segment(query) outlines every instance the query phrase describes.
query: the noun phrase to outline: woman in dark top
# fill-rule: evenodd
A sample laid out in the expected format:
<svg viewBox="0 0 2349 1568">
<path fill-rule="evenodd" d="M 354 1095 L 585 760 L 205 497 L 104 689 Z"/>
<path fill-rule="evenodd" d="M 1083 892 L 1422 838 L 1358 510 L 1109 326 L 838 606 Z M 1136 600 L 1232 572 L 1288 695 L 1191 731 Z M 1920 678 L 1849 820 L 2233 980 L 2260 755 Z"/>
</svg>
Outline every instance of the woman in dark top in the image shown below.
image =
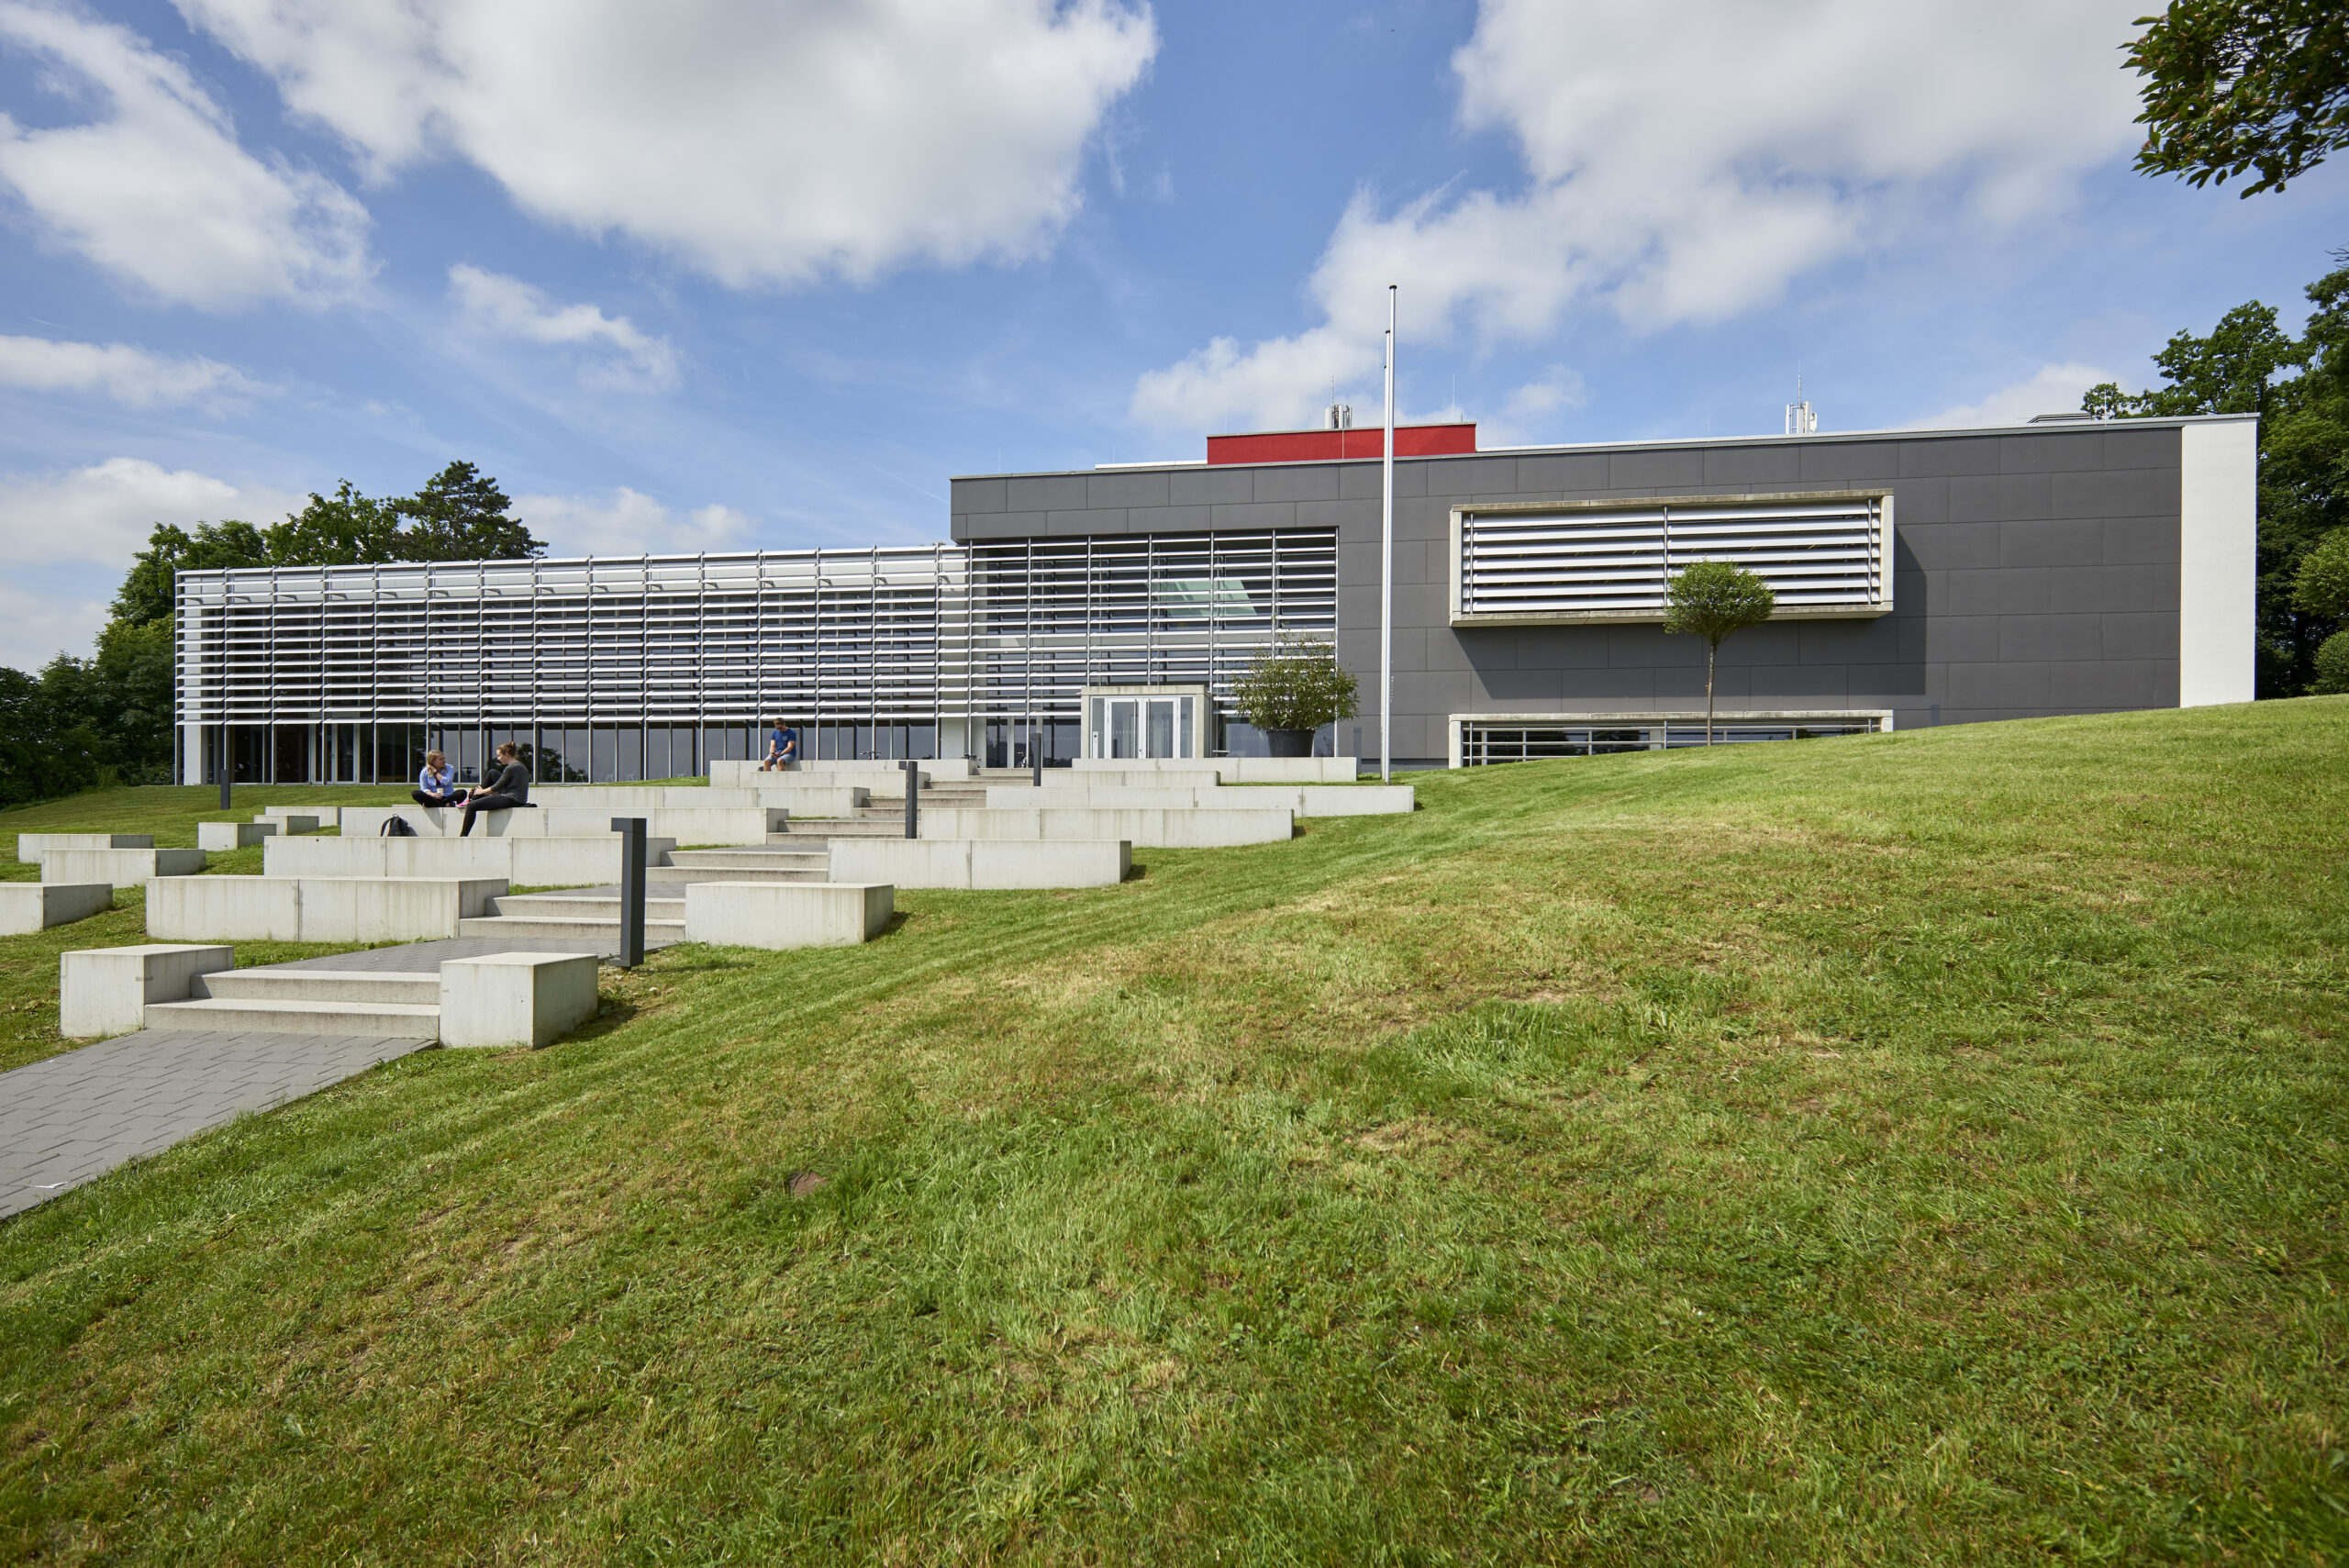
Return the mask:
<svg viewBox="0 0 2349 1568">
<path fill-rule="evenodd" d="M 518 762 L 516 743 L 509 742 L 498 747 L 495 756 L 503 767 L 495 783 L 473 791 L 464 803 L 461 837 L 469 836 L 477 812 L 503 810 L 528 805 L 529 772 Z"/>
</svg>

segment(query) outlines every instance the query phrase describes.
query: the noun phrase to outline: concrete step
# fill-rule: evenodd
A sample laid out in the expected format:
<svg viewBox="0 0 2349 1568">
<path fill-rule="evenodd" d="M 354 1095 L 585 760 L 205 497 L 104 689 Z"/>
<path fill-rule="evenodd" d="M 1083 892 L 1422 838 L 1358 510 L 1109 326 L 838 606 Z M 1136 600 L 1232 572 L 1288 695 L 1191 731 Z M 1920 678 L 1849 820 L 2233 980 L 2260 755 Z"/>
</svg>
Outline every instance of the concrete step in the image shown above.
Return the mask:
<svg viewBox="0 0 2349 1568">
<path fill-rule="evenodd" d="M 436 1001 L 432 1006 L 383 1002 L 245 997 L 148 1003 L 143 1009 L 145 1028 L 211 1032 L 272 1032 L 389 1037 L 430 1040 L 440 1036 L 440 1010 Z"/>
<path fill-rule="evenodd" d="M 191 989 L 194 999 L 292 1001 L 331 1003 L 393 1003 L 438 1007 L 440 986 L 438 972 L 408 973 L 275 968 L 245 971 L 227 970 L 198 977 Z"/>
<path fill-rule="evenodd" d="M 607 919 L 511 916 L 473 917 L 459 922 L 460 937 L 551 939 L 598 942 L 618 949 L 620 925 L 616 914 Z M 644 932 L 647 948 L 662 947 L 685 940 L 683 919 L 657 921 L 648 917 Z"/>
<path fill-rule="evenodd" d="M 491 900 L 493 915 L 617 921 L 621 902 L 617 895 L 584 895 L 566 894 L 539 894 L 535 895 L 506 895 Z M 685 904 L 682 897 L 653 897 L 648 888 L 646 919 L 682 922 Z"/>
<path fill-rule="evenodd" d="M 648 889 L 709 882 L 824 882 L 829 880 L 828 866 L 819 864 L 778 869 L 677 866 L 650 868 L 647 874 Z"/>
<path fill-rule="evenodd" d="M 671 867 L 699 869 L 723 868 L 764 870 L 789 869 L 823 862 L 824 850 L 794 843 L 787 846 L 758 845 L 677 851 L 672 855 Z"/>
</svg>

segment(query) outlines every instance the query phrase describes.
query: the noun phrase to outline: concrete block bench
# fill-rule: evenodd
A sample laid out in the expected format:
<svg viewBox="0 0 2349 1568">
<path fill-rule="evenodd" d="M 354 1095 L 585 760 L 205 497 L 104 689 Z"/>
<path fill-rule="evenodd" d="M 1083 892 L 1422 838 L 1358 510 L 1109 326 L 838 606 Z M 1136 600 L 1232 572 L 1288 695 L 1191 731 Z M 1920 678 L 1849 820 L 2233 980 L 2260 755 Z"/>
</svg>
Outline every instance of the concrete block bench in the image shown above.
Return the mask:
<svg viewBox="0 0 2349 1568">
<path fill-rule="evenodd" d="M 197 825 L 198 848 L 206 851 L 228 852 L 259 843 L 281 831 L 280 824 L 274 820 L 244 823 L 202 822 Z"/>
<path fill-rule="evenodd" d="M 473 838 L 590 838 L 611 833 L 610 823 L 615 817 L 640 816 L 647 819 L 649 834 L 684 843 L 726 845 L 763 843 L 767 833 L 788 830 L 789 809 L 755 806 L 709 808 L 627 806 L 584 807 L 567 805 L 480 814 L 475 820 Z M 406 806 L 346 808 L 342 817 L 344 838 L 380 837 L 384 821 L 395 817 L 404 820 L 422 838 L 458 838 L 462 830 L 461 808 Z"/>
<path fill-rule="evenodd" d="M 146 912 L 148 936 L 160 940 L 356 942 L 412 941 L 455 938 L 462 920 L 488 914 L 508 885 L 504 878 L 274 877 L 265 875 L 185 878 L 157 882 L 150 886 Z"/>
<path fill-rule="evenodd" d="M 68 952 L 61 956 L 61 1033 L 69 1039 L 94 1039 L 133 1032 L 143 1027 L 147 1003 L 185 1000 L 197 976 L 233 967 L 234 949 L 217 945 L 147 944 Z"/>
<path fill-rule="evenodd" d="M 621 839 L 607 828 L 600 835 L 576 838 L 486 836 L 478 829 L 471 838 L 394 838 L 355 837 L 271 840 L 264 844 L 264 874 L 271 877 L 321 877 L 502 878 L 511 884 L 529 886 L 580 886 L 617 882 L 620 876 Z M 675 840 L 653 837 L 647 840 L 648 863 L 663 865 Z"/>
<path fill-rule="evenodd" d="M 282 832 L 291 834 L 315 832 L 324 828 L 339 827 L 342 807 L 336 806 L 304 806 L 265 808 L 252 818 L 255 822 L 278 824 Z"/>
<path fill-rule="evenodd" d="M 27 934 L 87 917 L 111 906 L 114 892 L 111 883 L 84 884 L 0 883 L 0 935 Z"/>
<path fill-rule="evenodd" d="M 445 1047 L 504 1049 L 541 1047 L 594 1018 L 598 1006 L 598 959 L 596 955 L 518 952 L 444 961 L 440 967 L 440 1040 Z"/>
<path fill-rule="evenodd" d="M 48 851 L 60 850 L 152 849 L 155 843 L 151 834 L 72 833 L 24 833 L 17 836 L 17 858 L 20 863 L 41 864 Z"/>
<path fill-rule="evenodd" d="M 880 935 L 894 913 L 894 885 L 884 883 L 745 883 L 701 882 L 685 886 L 685 940 L 774 950 L 860 944 Z"/>
<path fill-rule="evenodd" d="M 109 849 L 47 850 L 41 862 L 41 881 L 50 884 L 91 884 L 103 881 L 117 888 L 140 886 L 155 879 L 192 876 L 203 871 L 207 863 L 206 852 L 198 849 L 113 848 Z"/>
<path fill-rule="evenodd" d="M 1097 809 L 1032 806 L 1028 808 L 933 808 L 920 812 L 919 831 L 923 839 L 1016 840 L 1122 840 L 1145 847 L 1222 847 L 1285 841 L 1293 836 L 1293 813 L 1286 807 L 1252 809 Z M 1058 795 L 1058 792 L 1029 790 L 1031 802 L 1037 795 Z"/>
<path fill-rule="evenodd" d="M 878 839 L 832 839 L 829 844 L 828 880 L 836 883 L 887 883 L 896 887 L 1009 889 L 1072 888 L 1116 885 L 1130 870 L 1130 842 L 1123 840 Z"/>
</svg>

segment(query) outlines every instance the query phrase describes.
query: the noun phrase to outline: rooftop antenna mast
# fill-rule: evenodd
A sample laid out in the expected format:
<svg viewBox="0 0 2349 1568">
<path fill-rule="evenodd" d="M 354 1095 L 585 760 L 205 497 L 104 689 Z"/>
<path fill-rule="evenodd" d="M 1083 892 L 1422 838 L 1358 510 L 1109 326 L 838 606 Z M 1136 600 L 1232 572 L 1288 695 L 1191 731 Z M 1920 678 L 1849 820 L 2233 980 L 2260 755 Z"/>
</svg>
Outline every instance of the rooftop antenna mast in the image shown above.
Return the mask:
<svg viewBox="0 0 2349 1568">
<path fill-rule="evenodd" d="M 1789 436 L 1809 435 L 1817 432 L 1817 416 L 1812 405 L 1803 397 L 1801 374 L 1798 369 L 1797 380 L 1797 399 L 1787 406 L 1785 433 Z"/>
</svg>

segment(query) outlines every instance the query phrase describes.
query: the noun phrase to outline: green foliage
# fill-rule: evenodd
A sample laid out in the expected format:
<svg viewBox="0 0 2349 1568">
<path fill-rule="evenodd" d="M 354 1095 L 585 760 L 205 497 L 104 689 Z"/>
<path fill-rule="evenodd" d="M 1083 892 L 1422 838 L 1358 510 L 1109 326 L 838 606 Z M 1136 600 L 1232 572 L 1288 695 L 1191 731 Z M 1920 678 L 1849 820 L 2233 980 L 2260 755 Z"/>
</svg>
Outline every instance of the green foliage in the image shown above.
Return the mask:
<svg viewBox="0 0 2349 1568">
<path fill-rule="evenodd" d="M 2161 17 L 2138 18 L 2148 29 L 2129 48 L 2128 63 L 2144 77 L 2140 121 L 2149 129 L 2135 166 L 2144 172 L 2178 174 L 2198 186 L 2256 170 L 2259 175 L 2240 195 L 2279 189 L 2349 142 L 2349 11 L 2336 0 L 2175 0 Z"/>
<path fill-rule="evenodd" d="M 2294 607 L 2308 615 L 2339 619 L 2349 616 L 2349 530 L 2336 530 L 2327 534 L 2303 556 L 2296 574 L 2293 602 Z"/>
<path fill-rule="evenodd" d="M 0 805 L 15 806 L 87 789 L 98 782 L 99 771 L 87 734 L 76 724 L 68 683 L 37 679 L 11 668 L 0 667 Z"/>
<path fill-rule="evenodd" d="M 291 566 L 361 564 L 415 559 L 399 531 L 398 503 L 362 496 L 347 480 L 340 483 L 332 500 L 313 493 L 306 508 L 267 529 L 267 564 Z"/>
<path fill-rule="evenodd" d="M 148 550 L 138 552 L 111 608 L 117 621 L 145 623 L 166 618 L 173 613 L 175 573 L 265 565 L 270 561 L 270 547 L 262 531 L 247 522 L 231 520 L 197 523 L 192 534 L 172 525 L 158 525 L 151 533 Z"/>
<path fill-rule="evenodd" d="M 1775 594 L 1760 575 L 1730 562 L 1705 560 L 1692 564 L 1674 575 L 1669 587 L 1669 608 L 1664 628 L 1667 633 L 1698 635 L 1714 649 L 1736 631 L 1767 621 L 1775 608 Z"/>
<path fill-rule="evenodd" d="M 2132 395 L 2109 383 L 2088 392 L 2082 407 L 2100 418 L 2253 412 L 2260 417 L 2258 584 L 2258 695 L 2270 698 L 2310 691 L 2316 649 L 2335 628 L 2340 612 L 2321 612 L 2299 602 L 2298 585 L 2303 562 L 2317 546 L 2349 520 L 2349 250 L 2334 256 L 2336 268 L 2305 290 L 2313 310 L 2298 340 L 2277 328 L 2276 310 L 2254 301 L 2229 311 L 2209 336 L 2176 333 L 2156 360 L 2166 385 Z"/>
<path fill-rule="evenodd" d="M 399 559 L 413 561 L 452 561 L 537 558 L 546 549 L 521 522 L 505 515 L 511 503 L 495 481 L 466 462 L 452 462 L 414 496 L 388 504 L 405 525 L 398 539 Z"/>
<path fill-rule="evenodd" d="M 2335 695 L 2349 694 L 2349 629 L 2333 633 L 2319 648 L 2313 659 L 2314 677 L 2311 689 L 2318 695 Z"/>
<path fill-rule="evenodd" d="M 1235 705 L 1246 721 L 1259 729 L 1312 729 L 1355 715 L 1359 692 L 1354 677 L 1339 666 L 1333 647 L 1328 640 L 1284 631 L 1277 634 L 1274 650 L 1260 658 L 1233 687 Z"/>
</svg>

